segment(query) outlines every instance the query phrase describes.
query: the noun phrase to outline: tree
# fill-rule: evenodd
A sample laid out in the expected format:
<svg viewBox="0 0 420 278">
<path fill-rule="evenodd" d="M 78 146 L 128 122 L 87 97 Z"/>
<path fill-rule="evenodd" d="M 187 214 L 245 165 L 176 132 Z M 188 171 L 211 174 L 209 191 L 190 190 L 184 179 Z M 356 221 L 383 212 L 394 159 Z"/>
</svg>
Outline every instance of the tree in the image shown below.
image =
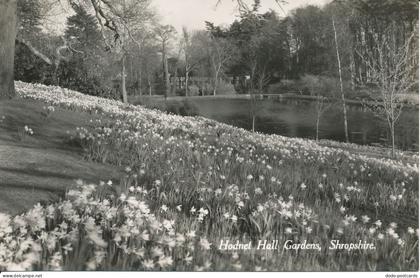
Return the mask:
<svg viewBox="0 0 420 278">
<path fill-rule="evenodd" d="M 13 97 L 15 93 L 14 88 L 14 63 L 15 45 L 16 31 L 17 9 L 17 0 L 2 0 L 0 3 L 0 99 L 5 99 Z"/>
<path fill-rule="evenodd" d="M 144 68 L 144 73 L 143 77 L 144 77 L 147 84 L 148 92 L 148 93 L 150 97 L 153 93 L 154 81 L 155 73 L 161 68 L 159 65 L 159 61 L 160 59 L 157 51 L 156 50 L 159 46 L 155 45 L 153 41 L 148 41 L 144 44 L 142 53 L 143 55 L 141 61 L 141 67 Z"/>
<path fill-rule="evenodd" d="M 255 130 L 256 108 L 256 93 L 261 94 L 265 87 L 274 76 L 279 74 L 278 70 L 283 68 L 283 58 L 285 51 L 284 39 L 279 20 L 277 16 L 274 12 L 270 12 L 263 14 L 258 14 L 259 5 L 259 1 L 254 1 L 253 9 L 246 13 L 242 13 L 239 21 L 235 21 L 226 32 L 222 33 L 220 29 L 214 29 L 212 32 L 220 37 L 227 37 L 235 46 L 239 53 L 239 58 L 229 70 L 243 76 L 248 76 L 248 82 L 247 91 L 250 95 L 250 108 L 252 120 L 252 130 Z"/>
<path fill-rule="evenodd" d="M 325 113 L 333 104 L 335 100 L 334 93 L 336 86 L 334 79 L 323 76 L 318 76 L 306 74 L 302 78 L 303 82 L 309 86 L 310 93 L 315 99 L 316 121 L 315 125 L 316 129 L 316 141 L 320 140 L 319 139 L 319 129 L 322 117 Z"/>
<path fill-rule="evenodd" d="M 209 51 L 213 74 L 213 95 L 216 96 L 217 94 L 217 89 L 220 83 L 220 77 L 224 70 L 227 64 L 233 60 L 235 56 L 235 49 L 232 43 L 230 43 L 228 39 L 214 36 L 211 35 L 209 42 Z"/>
<path fill-rule="evenodd" d="M 110 54 L 105 51 L 104 46 L 105 46 L 100 33 L 96 19 L 93 15 L 89 14 L 83 6 L 75 4 L 72 5 L 75 15 L 68 17 L 64 36 L 67 41 L 71 43 L 71 58 L 63 63 L 58 74 L 60 78 L 60 86 L 70 88 L 84 93 L 93 94 L 102 94 L 106 91 L 110 91 L 112 85 L 110 81 L 112 78 L 109 73 L 109 58 Z"/>
<path fill-rule="evenodd" d="M 190 35 L 185 25 L 182 29 L 183 35 L 183 45 L 185 64 L 185 96 L 188 96 L 189 75 L 194 65 L 191 64 L 190 55 L 191 57 L 190 49 L 191 51 L 191 42 Z"/>
<path fill-rule="evenodd" d="M 334 18 L 332 16 L 332 22 L 334 34 L 334 38 L 337 56 L 337 62 L 339 75 L 340 87 L 342 105 L 344 122 L 344 129 L 346 142 L 348 143 L 349 141 L 348 129 L 347 114 L 346 102 L 345 97 L 343 84 L 342 71 L 340 54 L 339 49 L 337 35 Z"/>
<path fill-rule="evenodd" d="M 165 91 L 165 96 L 169 96 L 171 92 L 170 83 L 170 79 L 168 63 L 168 46 L 169 42 L 173 36 L 176 31 L 174 27 L 170 25 L 161 25 L 156 28 L 155 27 L 155 31 L 157 38 L 161 45 L 162 61 L 164 75 Z"/>
<path fill-rule="evenodd" d="M 0 98 L 14 97 L 14 80 L 13 76 L 14 68 L 14 59 L 16 31 L 17 0 L 2 0 L 0 3 L 0 88 Z M 100 26 L 102 36 L 109 50 L 113 47 L 112 45 L 119 41 L 124 32 L 132 39 L 132 34 L 128 27 L 127 21 L 121 20 L 122 16 L 120 7 L 125 6 L 125 0 L 116 2 L 112 0 L 88 0 L 94 12 Z M 143 7 L 138 9 L 124 9 L 125 15 L 129 14 L 138 18 L 142 18 L 146 14 L 150 14 L 150 9 L 144 9 L 144 4 L 149 3 L 149 0 L 133 1 L 136 5 L 131 7 Z M 107 33 L 113 33 L 113 43 L 109 43 Z M 68 45 L 64 44 L 63 47 L 57 50 L 58 53 L 63 49 L 69 49 Z M 76 0 L 69 0 L 70 3 L 74 3 Z M 40 57 L 43 57 L 42 53 L 38 53 Z M 125 62 L 124 58 L 121 62 Z M 126 68 L 122 65 L 122 69 Z M 126 76 L 123 73 L 122 77 Z M 167 75 L 166 79 L 170 78 Z M 120 24 L 122 24 L 122 29 Z"/>
<path fill-rule="evenodd" d="M 110 37 L 103 33 L 105 41 L 109 47 L 114 48 L 114 52 L 119 56 L 118 60 L 119 60 L 121 67 L 120 73 L 122 98 L 124 103 L 128 103 L 128 98 L 126 84 L 126 60 L 129 53 L 129 47 L 130 43 L 134 43 L 141 52 L 142 42 L 134 36 L 144 30 L 146 24 L 151 21 L 154 15 L 150 7 L 150 0 L 126 0 L 113 2 L 106 0 L 101 0 L 106 9 L 99 4 L 92 0 L 91 1 L 96 12 L 97 18 L 100 23 L 100 26 L 105 26 L 115 33 Z"/>
<path fill-rule="evenodd" d="M 41 36 L 41 22 L 42 18 L 41 11 L 41 6 L 39 1 L 27 0 L 18 1 L 17 12 L 17 28 L 18 32 L 16 36 L 14 78 L 22 81 L 31 82 L 48 82 L 47 77 L 48 73 L 51 69 L 51 60 L 45 55 L 39 55 L 47 49 L 47 47 L 43 47 L 42 52 L 31 45 L 25 44 L 24 42 L 34 41 L 38 47 L 47 41 L 45 36 Z"/>
<path fill-rule="evenodd" d="M 373 48 L 365 49 L 359 49 L 358 53 L 370 70 L 372 80 L 378 89 L 378 91 L 372 90 L 369 93 L 372 101 L 366 104 L 374 113 L 385 120 L 388 124 L 391 136 L 392 156 L 395 157 L 395 126 L 401 114 L 404 104 L 401 98 L 412 89 L 413 91 L 414 86 L 418 81 L 418 34 L 416 29 L 401 47 L 397 42 L 398 38 L 397 29 L 395 23 L 388 27 L 386 31 L 381 34 L 374 34 L 374 39 Z"/>
</svg>

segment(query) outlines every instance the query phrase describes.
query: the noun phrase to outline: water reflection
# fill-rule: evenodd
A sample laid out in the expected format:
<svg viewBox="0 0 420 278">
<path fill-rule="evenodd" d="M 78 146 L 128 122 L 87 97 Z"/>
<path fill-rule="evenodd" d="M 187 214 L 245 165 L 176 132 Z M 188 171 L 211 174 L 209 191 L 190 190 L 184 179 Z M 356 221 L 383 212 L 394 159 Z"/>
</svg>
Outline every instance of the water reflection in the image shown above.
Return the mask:
<svg viewBox="0 0 420 278">
<path fill-rule="evenodd" d="M 257 108 L 256 131 L 271 134 L 278 134 L 292 137 L 315 138 L 315 134 L 316 110 L 313 102 L 293 99 L 279 101 L 267 100 L 262 100 L 258 101 Z M 352 143 L 387 146 L 390 136 L 387 124 L 377 117 L 369 110 L 359 105 L 348 105 L 348 121 L 350 140 Z M 247 129 L 251 129 L 250 108 L 249 101 L 245 100 L 232 99 L 228 100 L 214 99 L 196 99 L 190 101 L 198 108 L 200 115 L 222 122 Z M 417 109 L 412 108 L 404 110 L 396 127 L 396 143 L 398 147 L 403 150 L 413 150 L 418 151 L 418 143 L 419 121 Z M 343 125 L 343 118 L 342 113 L 339 107 L 332 107 L 323 115 L 320 125 L 320 138 L 341 141 L 345 140 Z"/>
</svg>

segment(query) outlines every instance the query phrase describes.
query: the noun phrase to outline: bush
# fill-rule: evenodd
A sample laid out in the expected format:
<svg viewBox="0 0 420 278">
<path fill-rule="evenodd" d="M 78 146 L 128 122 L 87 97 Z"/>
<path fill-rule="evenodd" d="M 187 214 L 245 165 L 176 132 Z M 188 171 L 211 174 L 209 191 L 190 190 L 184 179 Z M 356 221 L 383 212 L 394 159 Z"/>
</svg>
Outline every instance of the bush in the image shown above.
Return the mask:
<svg viewBox="0 0 420 278">
<path fill-rule="evenodd" d="M 216 94 L 219 95 L 232 95 L 236 94 L 236 92 L 233 84 L 229 83 L 230 82 L 221 81 L 218 85 L 217 91 Z M 212 91 L 211 93 L 213 93 Z"/>
</svg>

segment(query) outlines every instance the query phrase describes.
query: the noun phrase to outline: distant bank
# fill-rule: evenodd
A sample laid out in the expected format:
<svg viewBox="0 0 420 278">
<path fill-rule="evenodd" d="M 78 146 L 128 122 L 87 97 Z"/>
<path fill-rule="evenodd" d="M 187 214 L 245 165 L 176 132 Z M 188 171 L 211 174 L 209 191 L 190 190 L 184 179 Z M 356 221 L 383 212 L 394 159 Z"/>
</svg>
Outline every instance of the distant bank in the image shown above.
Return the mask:
<svg viewBox="0 0 420 278">
<path fill-rule="evenodd" d="M 250 99 L 252 95 L 248 94 L 233 94 L 229 95 L 215 95 L 197 96 L 172 96 L 166 97 L 166 100 L 171 101 L 195 100 L 200 99 Z M 316 99 L 316 96 L 305 95 L 301 95 L 293 93 L 288 93 L 284 94 L 256 94 L 255 97 L 260 100 L 263 99 L 281 100 L 288 99 L 295 99 L 312 101 Z M 141 96 L 131 96 L 128 101 L 133 104 L 141 104 L 144 102 L 148 103 L 156 101 L 164 101 L 165 97 L 162 95 L 145 95 Z M 414 106 L 418 108 L 419 104 L 419 95 L 415 94 L 406 94 L 401 96 L 401 100 L 408 106 Z M 347 99 L 345 103 L 355 105 L 364 103 L 367 104 L 372 103 L 366 100 L 358 99 Z"/>
</svg>

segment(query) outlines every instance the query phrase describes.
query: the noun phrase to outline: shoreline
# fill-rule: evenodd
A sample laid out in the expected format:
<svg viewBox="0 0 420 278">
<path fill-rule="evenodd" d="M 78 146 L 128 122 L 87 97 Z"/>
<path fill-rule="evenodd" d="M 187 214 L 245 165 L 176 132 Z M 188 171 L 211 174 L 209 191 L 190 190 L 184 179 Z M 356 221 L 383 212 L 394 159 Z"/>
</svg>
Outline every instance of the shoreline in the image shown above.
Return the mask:
<svg viewBox="0 0 420 278">
<path fill-rule="evenodd" d="M 136 105 L 143 100 L 150 101 L 150 100 L 165 101 L 173 101 L 196 100 L 202 99 L 207 100 L 249 100 L 252 96 L 249 94 L 234 94 L 230 95 L 223 95 L 189 96 L 170 96 L 166 98 L 162 95 L 154 95 L 133 96 L 129 97 L 129 103 Z M 289 100 L 315 101 L 316 97 L 314 96 L 304 95 L 300 95 L 292 93 L 286 93 L 284 94 L 257 94 L 256 96 L 257 100 L 274 100 L 272 101 Z M 353 99 L 346 99 L 345 101 L 347 105 L 355 105 L 362 106 L 365 104 L 374 104 L 370 101 L 364 101 Z M 419 100 L 420 99 L 416 98 L 417 103 L 412 102 L 404 103 L 404 108 L 410 108 L 419 109 Z"/>
</svg>

